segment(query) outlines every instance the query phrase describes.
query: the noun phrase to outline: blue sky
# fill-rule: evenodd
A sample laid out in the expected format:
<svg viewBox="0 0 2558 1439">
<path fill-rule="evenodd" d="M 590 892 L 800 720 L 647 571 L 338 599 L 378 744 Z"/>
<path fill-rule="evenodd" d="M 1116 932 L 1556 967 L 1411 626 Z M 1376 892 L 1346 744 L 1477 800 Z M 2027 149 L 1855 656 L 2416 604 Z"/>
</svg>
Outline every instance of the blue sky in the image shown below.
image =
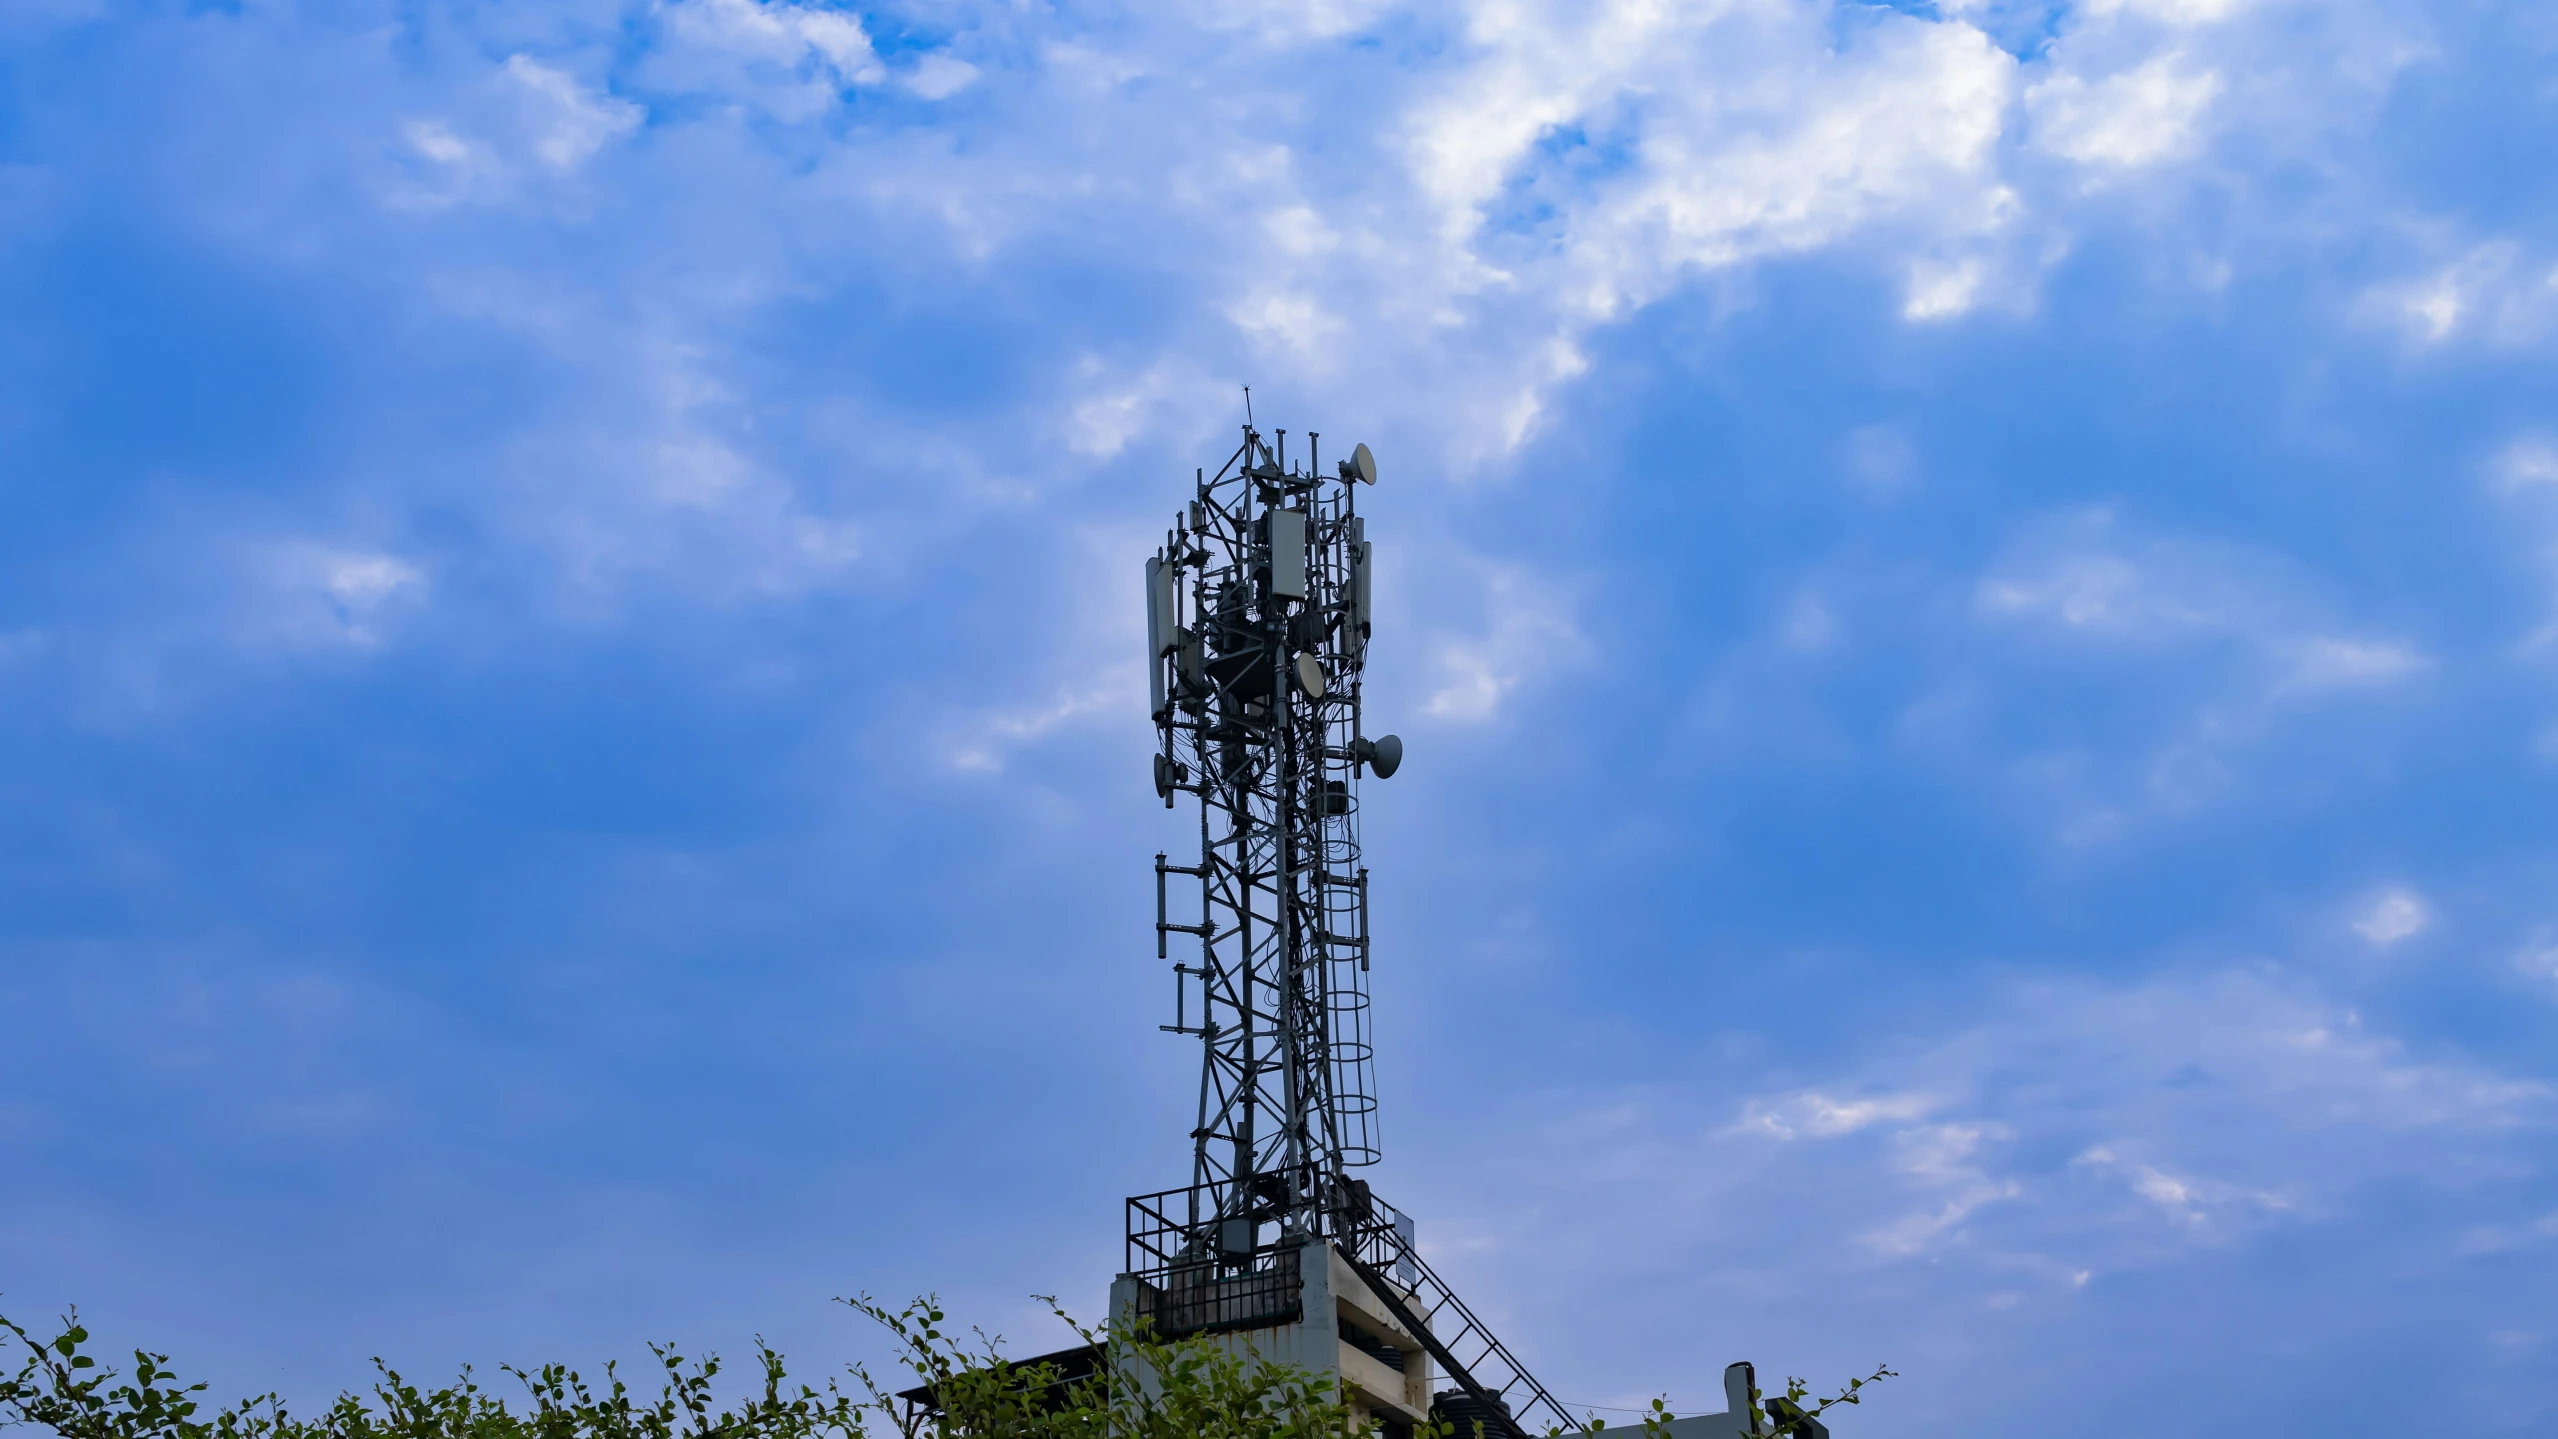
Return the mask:
<svg viewBox="0 0 2558 1439">
<path fill-rule="evenodd" d="M 1146 783 L 1136 561 L 1241 415 L 1378 450 L 1381 581 L 1371 707 L 1411 756 L 1370 798 L 1388 1197 L 1554 1390 L 1582 1404 L 1711 1403 L 1727 1359 L 1826 1380 L 1887 1360 L 1905 1373 L 1839 1430 L 1886 1439 L 2014 1411 L 2066 1434 L 2142 1435 L 2204 1416 L 2270 1433 L 2384 1434 L 2454 1404 L 2490 1434 L 2558 1427 L 2558 232 L 2558 17 L 2530 4 L 2098 0 L 2085 4 L 1255 3 L 107 5 L 17 0 L 0 22 L 0 1309 L 26 1319 L 78 1302 L 104 1338 L 161 1346 L 226 1391 L 328 1395 L 382 1354 L 416 1373 L 774 1340 L 811 1367 L 877 1352 L 830 1296 L 940 1290 L 962 1314 L 1044 1347 L 1034 1292 L 1094 1313 L 1118 1257 L 1119 1198 L 1182 1179 L 1191 1067 L 1149 939 L 1148 857 L 1181 838 Z"/>
</svg>

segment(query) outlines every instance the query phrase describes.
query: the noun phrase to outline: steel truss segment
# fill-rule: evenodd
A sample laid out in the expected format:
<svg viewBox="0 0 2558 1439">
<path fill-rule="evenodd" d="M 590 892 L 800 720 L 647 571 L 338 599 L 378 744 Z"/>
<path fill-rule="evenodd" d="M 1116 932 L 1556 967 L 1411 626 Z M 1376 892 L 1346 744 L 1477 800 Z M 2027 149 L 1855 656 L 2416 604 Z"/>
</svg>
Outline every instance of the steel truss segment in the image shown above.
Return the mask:
<svg viewBox="0 0 2558 1439">
<path fill-rule="evenodd" d="M 1375 1162 L 1379 1152 L 1365 970 L 1370 953 L 1358 891 L 1357 762 L 1365 630 L 1351 612 L 1362 531 L 1350 485 L 1325 480 L 1309 443 L 1304 465 L 1291 464 L 1285 438 L 1248 428 L 1213 478 L 1205 473 L 1155 561 L 1169 577 L 1157 654 L 1166 797 L 1188 792 L 1200 805 L 1200 861 L 1175 868 L 1200 878 L 1199 913 L 1160 921 L 1201 937 L 1197 1022 L 1178 1016 L 1202 1041 L 1201 1111 L 1194 1129 L 1194 1182 L 1237 1178 L 1227 1202 L 1251 1211 L 1214 1215 L 1311 1235 L 1327 1232 L 1327 1206 L 1351 1169 Z"/>
</svg>

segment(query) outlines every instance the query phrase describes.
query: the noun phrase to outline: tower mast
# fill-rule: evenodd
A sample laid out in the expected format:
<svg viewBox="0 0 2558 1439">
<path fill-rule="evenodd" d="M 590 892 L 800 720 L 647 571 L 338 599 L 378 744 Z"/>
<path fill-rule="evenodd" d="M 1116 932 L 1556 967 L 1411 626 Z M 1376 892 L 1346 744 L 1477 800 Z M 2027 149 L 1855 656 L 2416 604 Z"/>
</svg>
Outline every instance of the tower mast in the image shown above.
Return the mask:
<svg viewBox="0 0 2558 1439">
<path fill-rule="evenodd" d="M 1367 987 L 1366 873 L 1360 865 L 1356 787 L 1363 773 L 1391 774 L 1399 741 L 1368 742 L 1361 731 L 1361 682 L 1368 632 L 1370 546 L 1356 508 L 1356 485 L 1374 473 L 1364 447 L 1329 480 L 1319 472 L 1319 437 L 1308 436 L 1304 466 L 1289 464 L 1284 430 L 1268 438 L 1247 424 L 1238 447 L 1214 476 L 1200 472 L 1194 498 L 1147 566 L 1152 711 L 1160 733 L 1155 786 L 1169 808 L 1185 792 L 1199 799 L 1199 862 L 1177 865 L 1158 855 L 1159 956 L 1171 958 L 1171 936 L 1185 934 L 1174 1029 L 1202 1041 L 1201 1087 L 1193 1141 L 1193 1186 L 1208 1203 L 1195 1238 L 1206 1252 L 1249 1255 L 1266 1228 L 1295 1236 L 1335 1236 L 1365 1190 L 1349 1174 L 1379 1158 Z M 1199 922 L 1174 923 L 1169 894 L 1175 876 L 1198 882 Z"/>
<path fill-rule="evenodd" d="M 1403 758 L 1400 739 L 1364 733 L 1361 691 L 1370 635 L 1374 553 L 1355 499 L 1378 475 L 1365 444 L 1326 476 L 1310 433 L 1302 466 L 1290 463 L 1285 430 L 1266 436 L 1247 421 L 1238 446 L 1214 475 L 1198 472 L 1193 497 L 1146 565 L 1151 712 L 1160 734 L 1153 781 L 1167 808 L 1192 795 L 1201 815 L 1197 863 L 1156 856 L 1158 957 L 1175 960 L 1174 1032 L 1198 1039 L 1202 1057 L 1189 1186 L 1128 1200 L 1127 1269 L 1113 1289 L 1114 1311 L 1167 1335 L 1220 1331 L 1339 1376 L 1346 1396 L 1391 1439 L 1436 1416 L 1492 1439 L 1527 1439 L 1527 1427 L 1581 1428 L 1420 1257 L 1412 1224 L 1353 1174 L 1380 1158 L 1367 975 L 1372 957 L 1359 822 L 1359 781 L 1392 776 Z M 1174 883 L 1197 886 L 1196 921 L 1174 916 Z M 1433 1392 L 1434 1370 L 1456 1386 Z"/>
</svg>

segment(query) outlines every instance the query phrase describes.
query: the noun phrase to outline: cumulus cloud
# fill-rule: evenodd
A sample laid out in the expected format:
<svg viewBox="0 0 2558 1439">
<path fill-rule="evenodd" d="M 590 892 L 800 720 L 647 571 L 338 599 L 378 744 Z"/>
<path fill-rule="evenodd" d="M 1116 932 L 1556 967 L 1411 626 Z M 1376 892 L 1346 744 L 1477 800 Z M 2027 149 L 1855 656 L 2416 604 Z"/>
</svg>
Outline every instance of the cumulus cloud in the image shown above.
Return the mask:
<svg viewBox="0 0 2558 1439">
<path fill-rule="evenodd" d="M 2027 89 L 2025 99 L 2043 146 L 2067 158 L 2087 165 L 2125 167 L 2144 166 L 2190 154 L 2199 142 L 2202 117 L 2222 86 L 2218 74 L 2193 68 L 2187 56 L 2172 53 L 2155 56 L 2135 69 L 2091 82 L 2076 74 L 2060 74 Z"/>
<path fill-rule="evenodd" d="M 404 119 L 393 203 L 424 212 L 505 191 L 508 166 L 568 175 L 650 124 L 651 150 L 766 178 L 752 228 L 713 206 L 672 229 L 692 239 L 642 247 L 645 274 L 535 289 L 528 303 L 614 314 L 623 294 L 647 294 L 675 343 L 693 343 L 777 296 L 821 293 L 866 263 L 962 289 L 1021 259 L 1107 232 L 1137 249 L 1171 303 L 1105 364 L 1114 381 L 1065 400 L 1073 451 L 1088 462 L 1116 456 L 1162 414 L 1161 376 L 1231 369 L 1327 403 L 1396 406 L 1413 416 L 1413 440 L 1457 473 L 1490 472 L 1541 431 L 1556 391 L 1590 373 L 1593 335 L 1666 297 L 1798 256 L 1831 255 L 1885 283 L 1910 323 L 1957 324 L 1987 307 L 2028 305 L 2039 269 L 2068 248 L 2081 197 L 2063 171 L 2169 171 L 2257 112 L 2232 108 L 2223 75 L 2237 55 L 2268 55 L 2246 7 L 2138 6 L 2088 10 L 2023 58 L 1992 40 L 1989 10 L 1863 11 L 1847 26 L 1823 6 L 1763 0 L 1708 7 L 1544 3 L 1473 5 L 1418 18 L 1381 4 L 1142 10 L 1105 35 L 1058 16 L 993 23 L 969 9 L 945 17 L 955 37 L 1019 32 L 1009 51 L 963 40 L 885 51 L 855 11 L 791 0 L 670 0 L 619 50 L 562 38 L 504 61 L 502 74 L 531 116 L 519 144 L 492 117 L 429 112 Z M 1312 65 L 1348 35 L 1395 18 L 1444 28 L 1444 41 L 1385 69 L 1360 48 Z M 935 133 L 923 101 L 977 93 L 994 64 L 1004 83 L 963 135 Z M 1269 75 L 1338 73 L 1357 103 L 1272 104 Z M 1911 467 L 1875 449 L 1849 461 L 1872 494 L 1906 487 Z M 1446 706 L 1480 711 L 1502 681 L 1475 663 L 1471 702 L 1443 687 Z M 850 259 L 868 235 L 902 237 L 871 262 Z M 470 274 L 453 291 L 483 296 L 493 278 Z M 983 450 L 982 437 L 951 433 L 949 446 Z M 1175 54 L 1183 85 L 1156 83 Z M 660 336 L 616 337 L 639 354 Z"/>
<path fill-rule="evenodd" d="M 1509 444 L 1532 428 L 1539 391 L 1578 373 L 1576 336 L 1656 300 L 1689 276 L 1824 247 L 1879 227 L 1915 234 L 1930 255 L 1911 273 L 1911 313 L 1930 319 L 1958 314 L 1975 304 L 1983 282 L 1969 251 L 2000 236 L 2020 206 L 1997 166 L 1996 149 L 2017 84 L 2015 61 L 1969 25 L 1890 17 L 1857 29 L 1842 47 L 1814 9 L 1770 2 L 1687 10 L 1619 2 L 1593 6 L 1550 4 L 1483 6 L 1469 14 L 1460 64 L 1425 87 L 1402 122 L 1406 163 L 1428 206 L 1405 245 L 1437 240 L 1425 308 L 1459 316 L 1472 309 L 1543 311 L 1547 361 L 1511 371 Z"/>
</svg>

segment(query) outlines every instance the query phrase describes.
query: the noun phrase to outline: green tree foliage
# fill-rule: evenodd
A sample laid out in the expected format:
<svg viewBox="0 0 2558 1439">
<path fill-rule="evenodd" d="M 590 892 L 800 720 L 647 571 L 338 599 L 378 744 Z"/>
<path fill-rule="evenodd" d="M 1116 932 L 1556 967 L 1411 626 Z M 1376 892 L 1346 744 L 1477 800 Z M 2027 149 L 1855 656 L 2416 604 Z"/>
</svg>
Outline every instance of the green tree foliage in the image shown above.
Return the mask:
<svg viewBox="0 0 2558 1439">
<path fill-rule="evenodd" d="M 1082 1326 L 1048 1300 L 1051 1309 L 1098 1353 L 1090 1372 L 1071 1376 L 1054 1363 L 1013 1364 L 1002 1357 L 994 1339 L 976 1332 L 963 1341 L 946 1330 L 943 1311 L 928 1299 L 893 1313 L 864 1297 L 849 1301 L 896 1337 L 902 1366 L 934 1397 L 944 1435 L 974 1439 L 1341 1439 L 1352 1432 L 1353 1414 L 1330 1379 L 1299 1367 L 1260 1360 L 1210 1338 L 1158 1340 L 1142 1325 Z M 857 1367 L 873 1413 L 891 1413 L 895 1400 Z"/>
<path fill-rule="evenodd" d="M 783 1356 L 757 1341 L 759 1383 L 725 1405 L 713 1395 L 722 1366 L 716 1356 L 691 1361 L 667 1346 L 651 1346 L 659 1371 L 654 1395 L 637 1394 L 610 1363 L 599 1386 L 558 1364 L 529 1371 L 506 1367 L 514 1397 L 484 1391 L 468 1369 L 443 1388 L 422 1389 L 376 1358 L 377 1380 L 365 1394 L 345 1393 L 316 1417 L 297 1416 L 273 1393 L 205 1412 L 206 1384 L 181 1382 L 166 1355 L 135 1350 L 130 1373 L 99 1364 L 76 1312 L 46 1341 L 0 1316 L 25 1356 L 16 1373 L 0 1379 L 0 1428 L 30 1426 L 70 1439 L 1341 1439 L 1353 1433 L 1354 1413 L 1325 1375 L 1254 1357 L 1214 1338 L 1157 1339 L 1141 1325 L 1086 1328 L 1047 1302 L 1093 1348 L 1093 1361 L 1070 1369 L 1052 1361 L 1010 1362 L 992 1335 L 953 1332 L 939 1303 L 925 1298 L 894 1312 L 862 1296 L 845 1302 L 883 1327 L 897 1347 L 896 1363 L 931 1400 L 911 1405 L 858 1365 L 820 1389 L 788 1379 Z M 1762 1409 L 1770 1439 L 1818 1433 L 1806 1424 L 1835 1405 L 1859 1403 L 1861 1387 L 1892 1373 L 1882 1370 L 1811 1406 L 1800 1380 Z M 1658 1402 L 1641 1423 L 1647 1439 L 1666 1439 L 1667 1409 Z M 1463 1439 L 1443 1425 L 1425 1428 L 1415 1439 Z"/>
<path fill-rule="evenodd" d="M 136 1349 L 129 1378 L 82 1351 L 91 1336 L 74 1313 L 50 1341 L 38 1341 L 17 1323 L 0 1319 L 28 1356 L 16 1374 L 0 1382 L 0 1427 L 19 1425 L 51 1430 L 65 1439 L 715 1439 L 865 1439 L 862 1406 L 831 1382 L 824 1391 L 788 1384 L 781 1355 L 758 1343 L 763 1384 L 750 1397 L 729 1407 L 716 1406 L 711 1391 L 722 1366 L 716 1357 L 691 1362 L 669 1347 L 651 1346 L 663 1374 L 655 1398 L 642 1400 L 609 1364 L 600 1390 L 558 1364 L 531 1371 L 505 1369 L 523 1392 L 515 1405 L 482 1389 L 468 1369 L 450 1386 L 422 1390 L 376 1358 L 378 1377 L 368 1394 L 345 1394 L 317 1417 L 297 1417 L 273 1394 L 247 1399 L 206 1414 L 201 1397 L 209 1386 L 180 1382 L 166 1356 Z"/>
</svg>

